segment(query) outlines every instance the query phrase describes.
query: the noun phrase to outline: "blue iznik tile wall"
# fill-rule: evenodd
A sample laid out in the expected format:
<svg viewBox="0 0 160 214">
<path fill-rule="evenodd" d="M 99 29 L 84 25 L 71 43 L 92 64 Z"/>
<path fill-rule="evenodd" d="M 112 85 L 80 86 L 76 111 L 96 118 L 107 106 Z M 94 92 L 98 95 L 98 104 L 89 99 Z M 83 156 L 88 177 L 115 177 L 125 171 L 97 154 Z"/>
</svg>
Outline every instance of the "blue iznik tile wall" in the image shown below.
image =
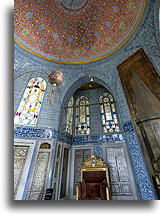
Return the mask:
<svg viewBox="0 0 160 214">
<path fill-rule="evenodd" d="M 15 62 L 14 73 L 15 80 L 14 85 L 14 112 L 15 114 L 28 82 L 31 78 L 40 76 L 47 81 L 47 87 L 39 116 L 37 126 L 31 127 L 15 126 L 14 134 L 16 138 L 33 139 L 57 139 L 62 142 L 64 141 L 72 145 L 84 145 L 88 143 L 94 143 L 94 150 L 95 154 L 102 157 L 102 144 L 111 142 L 116 143 L 121 142 L 127 145 L 136 184 L 139 199 L 144 200 L 151 200 L 155 199 L 155 196 L 142 153 L 138 139 L 133 126 L 131 116 L 117 70 L 117 66 L 140 48 L 143 48 L 156 69 L 160 74 L 160 36 L 158 22 L 159 0 L 152 0 L 148 1 L 145 13 L 140 24 L 135 32 L 128 42 L 119 50 L 110 56 L 106 58 L 93 63 L 77 65 L 69 65 L 57 64 L 37 57 L 24 50 L 16 44 L 14 50 L 14 58 Z M 121 132 L 118 134 L 103 134 L 101 130 L 93 130 L 90 136 L 75 136 L 73 137 L 64 133 L 66 121 L 64 109 L 67 105 L 69 99 L 79 87 L 90 80 L 90 77 L 93 77 L 95 82 L 99 83 L 110 91 L 114 97 L 116 104 L 120 122 Z M 48 76 L 53 70 L 58 68 L 64 73 L 64 80 L 61 85 L 57 86 L 53 99 L 53 103 L 50 105 L 49 101 L 52 87 L 50 83 L 48 83 Z"/>
</svg>

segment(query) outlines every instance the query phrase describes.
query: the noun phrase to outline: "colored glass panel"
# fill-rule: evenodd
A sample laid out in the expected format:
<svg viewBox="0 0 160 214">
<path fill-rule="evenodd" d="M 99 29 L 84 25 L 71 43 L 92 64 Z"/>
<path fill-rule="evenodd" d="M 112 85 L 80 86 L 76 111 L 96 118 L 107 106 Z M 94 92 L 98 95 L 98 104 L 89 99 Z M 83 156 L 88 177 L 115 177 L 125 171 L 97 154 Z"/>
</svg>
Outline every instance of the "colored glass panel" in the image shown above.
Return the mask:
<svg viewBox="0 0 160 214">
<path fill-rule="evenodd" d="M 100 103 L 101 118 L 102 120 L 103 132 L 107 133 L 110 132 L 117 132 L 119 131 L 119 127 L 117 118 L 116 111 L 115 107 L 114 100 L 111 94 L 107 93 L 103 93 L 100 97 L 99 99 Z"/>
<path fill-rule="evenodd" d="M 14 118 L 14 123 L 20 125 L 36 125 L 42 102 L 43 100 L 44 94 L 46 87 L 46 81 L 40 77 L 36 78 L 34 78 L 30 80 L 27 86 L 20 103 L 17 111 Z"/>
<path fill-rule="evenodd" d="M 67 133 L 72 134 L 72 128 L 73 114 L 73 108 L 74 102 L 73 97 L 71 97 L 68 103 L 67 114 L 67 119 L 66 132 L 69 132 Z"/>
<path fill-rule="evenodd" d="M 90 128 L 89 111 L 89 101 L 87 97 L 81 96 L 81 97 L 77 99 L 76 104 L 76 133 L 77 135 L 90 134 Z"/>
</svg>

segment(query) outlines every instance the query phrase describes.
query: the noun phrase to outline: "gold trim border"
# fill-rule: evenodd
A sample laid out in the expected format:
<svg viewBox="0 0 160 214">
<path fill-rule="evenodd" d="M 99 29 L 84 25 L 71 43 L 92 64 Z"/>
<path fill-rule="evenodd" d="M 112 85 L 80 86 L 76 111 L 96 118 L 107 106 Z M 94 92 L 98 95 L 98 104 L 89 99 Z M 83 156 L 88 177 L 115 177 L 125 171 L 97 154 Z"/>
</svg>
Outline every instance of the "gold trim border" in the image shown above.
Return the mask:
<svg viewBox="0 0 160 214">
<path fill-rule="evenodd" d="M 98 61 L 99 60 L 103 59 L 109 56 L 121 48 L 130 38 L 133 34 L 137 28 L 142 18 L 147 4 L 147 0 L 144 0 L 144 4 L 142 10 L 142 11 L 136 24 L 129 36 L 116 48 L 107 54 L 97 58 L 90 60 L 79 62 L 72 62 L 60 61 L 52 59 L 49 58 L 41 55 L 35 52 L 34 52 L 28 48 L 23 45 L 14 38 L 14 42 L 20 46 L 22 48 L 28 52 L 32 54 L 45 60 L 62 64 L 85 64 Z"/>
</svg>

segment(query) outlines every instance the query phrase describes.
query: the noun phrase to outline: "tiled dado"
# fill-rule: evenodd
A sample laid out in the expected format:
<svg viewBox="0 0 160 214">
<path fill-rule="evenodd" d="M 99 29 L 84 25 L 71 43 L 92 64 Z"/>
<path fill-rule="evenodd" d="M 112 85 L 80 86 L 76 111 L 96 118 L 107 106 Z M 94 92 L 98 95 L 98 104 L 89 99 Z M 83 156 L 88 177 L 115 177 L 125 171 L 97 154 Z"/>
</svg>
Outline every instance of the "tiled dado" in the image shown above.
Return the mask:
<svg viewBox="0 0 160 214">
<path fill-rule="evenodd" d="M 123 129 L 125 133 L 127 132 L 131 132 L 135 131 L 134 128 L 132 121 L 129 121 L 123 124 Z"/>
<path fill-rule="evenodd" d="M 96 136 L 89 135 L 85 136 L 77 136 L 72 138 L 72 136 L 66 133 L 62 133 L 50 128 L 40 128 L 30 127 L 16 126 L 14 129 L 14 135 L 16 138 L 35 139 L 53 139 L 58 138 L 59 141 L 65 142 L 71 144 L 77 145 L 95 142 L 104 142 L 111 143 L 124 142 L 124 138 L 122 133 L 112 133 Z M 134 131 L 133 124 L 130 120 L 129 122 L 128 122 L 124 124 L 123 125 L 124 132 L 132 132 Z"/>
<path fill-rule="evenodd" d="M 58 138 L 59 141 L 71 143 L 75 145 L 90 143 L 95 142 L 103 142 L 111 143 L 124 142 L 124 138 L 122 133 L 112 133 L 96 136 L 89 135 L 85 136 L 77 136 L 72 138 L 72 136 L 66 133 L 59 133 L 58 130 L 56 130 L 49 128 L 39 128 L 18 126 L 14 128 L 14 135 L 16 138 L 35 139 L 53 139 Z M 128 123 L 123 124 L 124 132 L 130 132 L 134 131 L 133 125 L 132 122 L 128 122 Z"/>
<path fill-rule="evenodd" d="M 132 167 L 134 171 L 134 175 L 136 180 L 137 188 L 139 195 L 140 200 L 156 200 L 156 198 L 152 184 L 150 179 L 146 165 L 139 142 L 137 137 L 135 133 L 127 133 L 127 136 L 126 134 L 128 144 L 128 148 L 130 155 L 132 166 Z"/>
<path fill-rule="evenodd" d="M 41 128 L 25 127 L 15 127 L 14 130 L 14 136 L 17 138 L 34 139 L 53 139 L 57 138 L 58 134 L 58 131 L 56 130 L 54 130 L 50 128 Z"/>
<path fill-rule="evenodd" d="M 84 136 L 79 136 L 73 137 L 72 142 L 73 145 L 81 145 L 89 143 L 97 143 L 95 142 L 102 143 L 104 142 L 109 143 L 115 143 L 124 142 L 123 134 L 121 133 L 117 133 L 115 134 L 107 134 L 99 136 L 90 136 L 92 135 Z"/>
<path fill-rule="evenodd" d="M 63 133 L 59 133 L 57 130 L 54 130 L 50 128 L 42 128 L 24 127 L 15 127 L 14 131 L 14 135 L 16 138 L 35 139 L 53 139 L 57 138 L 59 141 L 71 143 L 76 145 L 89 143 L 96 142 L 118 142 L 124 142 L 123 134 L 121 133 L 111 134 L 107 134 L 99 136 L 90 136 L 92 135 L 84 136 L 77 136 L 72 138 L 72 137 L 67 134 Z"/>
</svg>

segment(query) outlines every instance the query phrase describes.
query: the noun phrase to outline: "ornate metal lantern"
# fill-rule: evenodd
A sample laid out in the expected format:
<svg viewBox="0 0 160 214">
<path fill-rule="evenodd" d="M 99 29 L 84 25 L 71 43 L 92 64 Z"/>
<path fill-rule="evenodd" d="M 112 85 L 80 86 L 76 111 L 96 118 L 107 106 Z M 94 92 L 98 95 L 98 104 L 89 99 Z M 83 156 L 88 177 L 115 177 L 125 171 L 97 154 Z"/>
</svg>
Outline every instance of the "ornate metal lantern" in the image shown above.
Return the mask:
<svg viewBox="0 0 160 214">
<path fill-rule="evenodd" d="M 52 104 L 52 99 L 54 95 L 54 87 L 55 87 L 60 84 L 61 84 L 64 78 L 64 76 L 62 72 L 58 70 L 55 71 L 53 71 L 50 75 L 49 73 L 48 80 L 52 85 L 53 87 L 52 88 L 50 100 L 50 104 Z"/>
</svg>

